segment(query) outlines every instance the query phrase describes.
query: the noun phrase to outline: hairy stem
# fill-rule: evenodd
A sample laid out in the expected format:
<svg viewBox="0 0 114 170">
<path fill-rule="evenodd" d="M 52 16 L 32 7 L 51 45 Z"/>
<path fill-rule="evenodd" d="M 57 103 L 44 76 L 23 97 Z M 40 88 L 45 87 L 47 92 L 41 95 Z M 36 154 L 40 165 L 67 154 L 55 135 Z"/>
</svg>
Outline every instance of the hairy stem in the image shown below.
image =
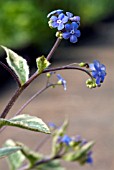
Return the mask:
<svg viewBox="0 0 114 170">
<path fill-rule="evenodd" d="M 74 66 L 67 65 L 63 66 L 54 68 L 50 68 L 43 71 L 43 73 L 51 72 L 61 70 L 69 70 L 69 69 L 73 70 L 77 70 L 85 72 L 88 76 L 89 74 L 89 76 L 92 80 L 93 78 L 91 74 L 87 69 L 82 69 L 84 68 Z"/>
<path fill-rule="evenodd" d="M 56 50 L 59 45 L 61 41 L 60 37 L 59 39 L 58 37 L 53 47 L 49 53 L 47 57 L 48 62 L 49 61 Z"/>
<path fill-rule="evenodd" d="M 17 90 L 13 97 L 11 99 L 1 115 L 0 118 L 5 118 L 7 115 L 9 111 L 17 99 L 26 87 L 29 86 L 30 83 L 36 78 L 40 75 L 40 73 L 39 75 L 36 71 L 23 86 Z M 70 69 L 82 71 L 89 75 L 92 80 L 93 78 L 89 71 L 85 69 L 79 67 L 73 66 L 67 66 L 69 65 L 65 66 L 59 67 L 47 69 L 42 72 L 43 73 L 51 72 L 52 71 L 65 70 L 69 70 Z"/>
<path fill-rule="evenodd" d="M 8 103 L 3 111 L 0 116 L 0 118 L 5 118 L 14 104 L 17 99 L 24 90 L 25 88 L 29 86 L 31 82 L 41 74 L 42 73 L 38 74 L 37 70 L 29 79 L 23 86 L 18 89 L 17 90 Z M 60 39 L 58 38 L 55 43 L 47 57 L 48 62 L 49 61 L 57 48 L 60 42 Z"/>
<path fill-rule="evenodd" d="M 20 114 L 24 109 L 26 106 L 27 108 L 27 105 L 39 95 L 45 91 L 47 89 L 53 85 L 54 84 L 49 84 L 47 85 L 37 92 L 25 103 L 24 104 L 15 115 L 16 116 Z"/>
<path fill-rule="evenodd" d="M 22 92 L 23 90 L 23 88 L 18 88 L 16 92 L 15 92 L 13 96 L 10 100 L 6 106 L 4 110 L 0 116 L 0 118 L 5 118 L 7 115 L 9 111 L 12 107 L 19 96 Z"/>
<path fill-rule="evenodd" d="M 53 157 L 42 158 L 44 159 L 40 160 L 37 162 L 30 168 L 28 167 L 30 166 L 26 165 L 20 168 L 19 170 L 30 170 L 32 168 L 34 168 L 42 164 L 44 164 L 54 160 L 62 158 L 61 157 L 61 155 L 57 155 Z"/>
<path fill-rule="evenodd" d="M 19 87 L 21 86 L 20 82 L 16 74 L 8 67 L 6 66 L 8 65 L 6 65 L 0 61 L 0 65 L 8 71 L 14 79 L 14 81 L 15 79 Z"/>
<path fill-rule="evenodd" d="M 56 155 L 56 156 L 48 158 L 45 158 L 39 161 L 34 164 L 33 168 L 42 164 L 47 163 L 51 161 L 56 159 L 60 159 L 61 157 L 61 155 Z"/>
</svg>

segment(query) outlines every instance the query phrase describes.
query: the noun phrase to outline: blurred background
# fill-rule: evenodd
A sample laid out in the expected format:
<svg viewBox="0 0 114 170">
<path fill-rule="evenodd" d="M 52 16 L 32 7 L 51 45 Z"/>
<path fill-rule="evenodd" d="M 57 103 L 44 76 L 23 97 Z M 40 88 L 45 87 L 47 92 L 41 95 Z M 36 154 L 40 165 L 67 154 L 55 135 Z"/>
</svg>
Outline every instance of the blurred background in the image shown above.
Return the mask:
<svg viewBox="0 0 114 170">
<path fill-rule="evenodd" d="M 42 118 L 46 122 L 53 122 L 59 125 L 63 122 L 66 116 L 68 116 L 70 122 L 68 134 L 73 135 L 79 134 L 90 141 L 92 139 L 96 141 L 94 149 L 94 162 L 93 166 L 80 167 L 77 163 L 67 163 L 62 162 L 67 168 L 69 170 L 82 169 L 91 170 L 89 169 L 98 170 L 113 170 L 114 166 L 113 160 L 114 154 L 114 85 L 114 76 L 112 75 L 114 71 L 114 0 L 72 0 L 50 0 L 46 1 L 42 0 L 5 0 L 7 1 L 0 0 L 0 44 L 1 44 L 10 48 L 25 58 L 30 66 L 31 74 L 36 70 L 35 59 L 43 54 L 46 56 L 50 50 L 55 40 L 55 30 L 51 30 L 48 26 L 46 17 L 49 12 L 56 9 L 62 9 L 65 11 L 69 11 L 81 17 L 81 24 L 80 28 L 81 32 L 81 36 L 77 44 L 71 44 L 67 41 L 63 40 L 59 48 L 58 48 L 51 61 L 54 67 L 55 66 L 84 61 L 87 62 L 91 62 L 95 59 L 101 60 L 100 61 L 107 66 L 107 77 L 101 88 L 91 90 L 86 88 L 85 82 L 88 77 L 83 73 L 72 71 L 67 71 L 59 72 L 67 81 L 67 92 L 63 91 L 62 87 L 58 87 L 54 89 L 50 89 L 40 96 L 41 97 L 36 99 L 22 112 L 27 114 L 36 115 Z M 10 127 L 0 134 L 0 146 L 1 148 L 6 139 L 11 138 L 23 142 L 30 147 L 33 148 L 37 145 L 44 139 L 46 135 L 29 132 L 24 130 L 16 129 Z M 17 87 L 12 77 L 0 66 L 0 113 L 13 94 Z M 13 115 L 26 100 L 45 84 L 46 77 L 43 75 L 33 82 L 29 88 L 22 94 L 11 111 L 9 118 Z M 7 170 L 8 167 L 4 160 L 0 160 L 0 170 L 4 169 Z M 50 150 L 46 143 L 41 149 L 43 153 L 48 154 Z M 5 63 L 5 53 L 0 48 L 0 60 Z M 48 145 L 49 147 L 50 142 L 49 140 Z"/>
</svg>

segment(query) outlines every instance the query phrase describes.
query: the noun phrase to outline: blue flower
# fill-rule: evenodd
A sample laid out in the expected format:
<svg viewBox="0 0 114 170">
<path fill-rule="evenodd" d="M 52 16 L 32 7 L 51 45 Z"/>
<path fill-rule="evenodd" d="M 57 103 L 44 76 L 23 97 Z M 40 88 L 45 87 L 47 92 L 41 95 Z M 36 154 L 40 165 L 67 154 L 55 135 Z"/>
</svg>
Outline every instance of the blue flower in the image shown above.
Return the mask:
<svg viewBox="0 0 114 170">
<path fill-rule="evenodd" d="M 86 163 L 91 164 L 93 163 L 93 159 L 91 155 L 92 155 L 92 152 L 90 150 L 87 155 Z"/>
<path fill-rule="evenodd" d="M 53 28 L 57 28 L 59 31 L 63 29 L 64 29 L 65 22 L 66 24 L 68 20 L 68 17 L 62 13 L 57 17 L 58 16 L 53 16 L 50 18 L 51 24 L 51 25 Z"/>
<path fill-rule="evenodd" d="M 106 75 L 106 68 L 103 64 L 99 64 L 101 63 L 97 60 L 94 60 L 94 62 L 90 64 L 89 63 L 89 67 L 92 72 L 93 79 L 94 78 L 96 79 L 96 83 L 99 87 L 101 85 L 99 84 L 103 82 Z"/>
<path fill-rule="evenodd" d="M 64 11 L 60 9 L 57 10 L 55 10 L 51 12 L 47 15 L 47 18 L 51 17 L 49 16 L 56 14 L 54 15 L 58 15 Z"/>
<path fill-rule="evenodd" d="M 72 140 L 68 135 L 64 135 L 62 138 L 61 136 L 60 143 L 65 143 L 68 147 L 69 145 L 69 144 Z"/>
<path fill-rule="evenodd" d="M 73 14 L 69 12 L 66 12 L 67 17 L 68 15 L 69 20 L 73 22 L 77 22 L 79 25 L 80 21 L 80 17 L 78 16 L 73 16 Z"/>
<path fill-rule="evenodd" d="M 69 12 L 66 12 L 66 14 L 70 20 L 71 17 L 73 17 L 73 14 Z"/>
<path fill-rule="evenodd" d="M 80 37 L 80 31 L 76 29 L 80 26 L 75 22 L 70 23 L 72 24 L 66 24 L 65 27 L 66 33 L 65 31 L 62 35 L 64 39 L 69 39 L 70 37 L 70 42 L 72 43 L 76 43 L 77 41 L 77 37 Z"/>
<path fill-rule="evenodd" d="M 80 23 L 80 17 L 78 16 L 73 16 L 75 17 L 71 17 L 70 20 L 78 23 L 79 25 Z"/>
<path fill-rule="evenodd" d="M 66 80 L 62 78 L 60 74 L 57 74 L 58 82 L 58 84 L 63 85 L 64 89 L 65 91 L 66 89 Z"/>
<path fill-rule="evenodd" d="M 48 123 L 49 127 L 52 129 L 56 129 L 57 127 L 53 122 L 49 122 L 51 123 Z"/>
</svg>

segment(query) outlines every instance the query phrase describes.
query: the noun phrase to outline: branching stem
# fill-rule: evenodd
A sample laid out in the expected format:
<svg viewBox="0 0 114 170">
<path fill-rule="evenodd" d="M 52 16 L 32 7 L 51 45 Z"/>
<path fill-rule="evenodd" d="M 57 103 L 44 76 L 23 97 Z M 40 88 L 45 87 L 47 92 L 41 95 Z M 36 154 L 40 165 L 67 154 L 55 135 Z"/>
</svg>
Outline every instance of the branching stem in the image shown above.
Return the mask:
<svg viewBox="0 0 114 170">
<path fill-rule="evenodd" d="M 47 89 L 52 86 L 54 85 L 52 84 L 47 84 L 47 85 L 37 92 L 25 103 L 24 104 L 15 115 L 16 116 L 20 114 L 24 109 L 26 107 L 27 107 L 28 104 L 33 100 Z"/>
</svg>

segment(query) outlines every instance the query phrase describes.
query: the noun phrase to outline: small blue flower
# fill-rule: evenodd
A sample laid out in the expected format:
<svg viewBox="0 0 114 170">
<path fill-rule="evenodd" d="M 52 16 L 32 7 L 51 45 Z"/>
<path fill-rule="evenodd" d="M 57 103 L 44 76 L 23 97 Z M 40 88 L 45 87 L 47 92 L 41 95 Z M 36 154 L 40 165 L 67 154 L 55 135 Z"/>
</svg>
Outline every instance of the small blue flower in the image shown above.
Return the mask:
<svg viewBox="0 0 114 170">
<path fill-rule="evenodd" d="M 51 17 L 49 16 L 56 14 L 54 15 L 58 15 L 64 11 L 60 9 L 57 10 L 55 10 L 51 12 L 47 15 L 47 18 Z"/>
<path fill-rule="evenodd" d="M 57 127 L 53 122 L 49 122 L 51 123 L 48 123 L 49 127 L 52 129 L 56 129 Z"/>
<path fill-rule="evenodd" d="M 68 147 L 69 145 L 69 144 L 72 140 L 68 135 L 64 135 L 62 138 L 61 136 L 60 143 L 65 143 Z"/>
<path fill-rule="evenodd" d="M 103 82 L 106 75 L 106 68 L 103 64 L 99 64 L 101 63 L 97 60 L 94 60 L 94 62 L 90 64 L 89 63 L 89 67 L 92 72 L 93 79 L 94 78 L 96 79 L 96 83 L 99 87 L 101 85 L 99 84 Z"/>
<path fill-rule="evenodd" d="M 70 37 L 70 42 L 72 43 L 76 43 L 77 41 L 77 37 L 80 37 L 80 33 L 81 34 L 79 30 L 76 29 L 80 26 L 75 22 L 70 23 L 72 24 L 66 24 L 65 27 L 66 33 L 65 31 L 62 35 L 64 39 L 69 39 Z"/>
<path fill-rule="evenodd" d="M 91 164 L 93 163 L 93 159 L 91 155 L 92 155 L 92 152 L 90 150 L 87 155 L 86 163 Z"/>
<path fill-rule="evenodd" d="M 70 20 L 71 17 L 73 17 L 73 14 L 69 12 L 66 12 L 66 14 Z"/>
<path fill-rule="evenodd" d="M 68 17 L 62 13 L 57 17 L 58 16 L 53 16 L 50 18 L 51 24 L 51 25 L 53 28 L 57 28 L 59 31 L 63 29 L 64 29 L 65 22 L 66 24 L 68 20 Z"/>
<path fill-rule="evenodd" d="M 68 15 L 69 20 L 73 22 L 77 22 L 79 25 L 80 21 L 80 17 L 78 16 L 73 16 L 73 14 L 69 12 L 66 12 L 67 17 Z"/>
<path fill-rule="evenodd" d="M 63 85 L 65 91 L 66 89 L 66 80 L 62 78 L 60 74 L 57 74 L 58 81 L 58 85 L 59 84 Z"/>
</svg>

